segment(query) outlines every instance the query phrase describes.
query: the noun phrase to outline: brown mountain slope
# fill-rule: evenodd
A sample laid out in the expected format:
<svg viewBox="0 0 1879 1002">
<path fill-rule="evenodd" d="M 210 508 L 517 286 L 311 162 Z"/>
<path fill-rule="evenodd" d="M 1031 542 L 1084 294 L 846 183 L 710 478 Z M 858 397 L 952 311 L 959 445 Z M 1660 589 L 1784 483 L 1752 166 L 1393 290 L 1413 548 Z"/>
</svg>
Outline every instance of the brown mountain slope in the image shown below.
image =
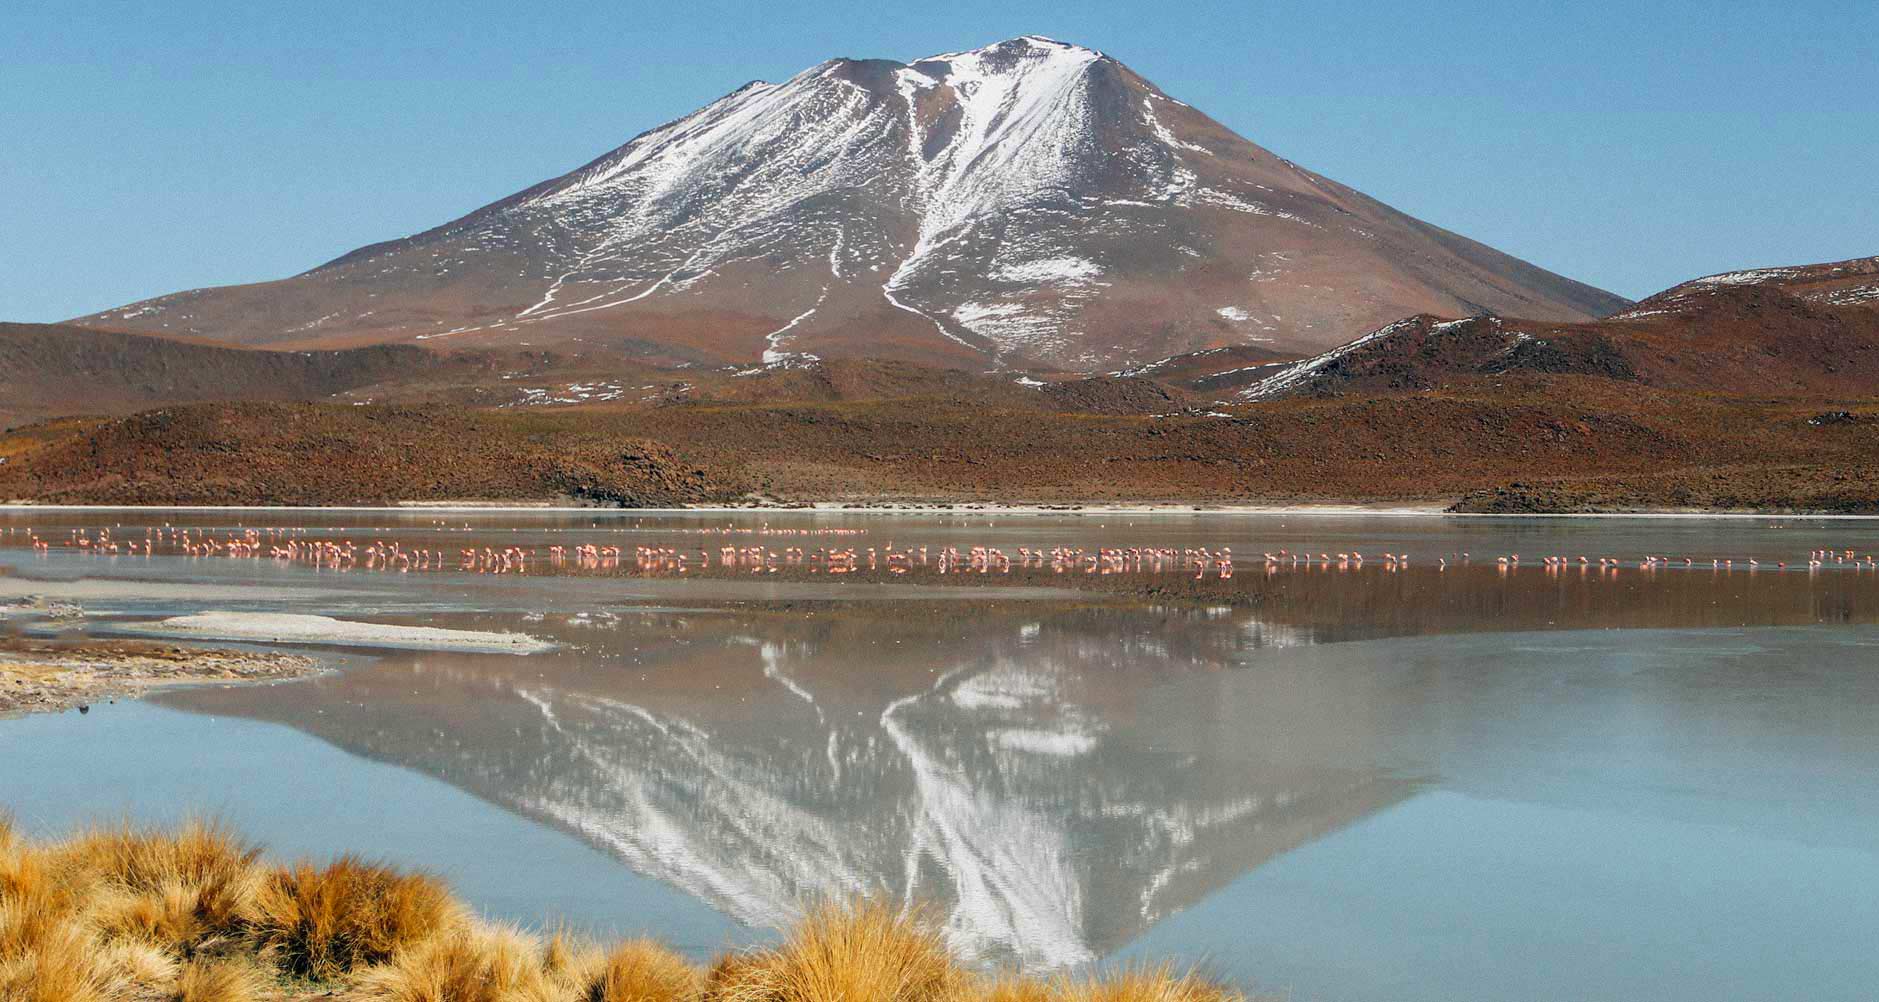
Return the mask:
<svg viewBox="0 0 1879 1002">
<path fill-rule="evenodd" d="M 1429 390 L 1474 377 L 1523 372 L 1595 375 L 1654 387 L 1743 396 L 1862 398 L 1879 392 L 1879 258 L 1856 262 L 1742 273 L 1685 283 L 1604 321 L 1587 324 L 1560 324 L 1492 315 L 1445 321 L 1425 314 L 1398 321 L 1330 351 L 1299 362 L 1256 369 L 1238 399 L 1253 400 L 1302 395 L 1369 394 Z"/>
<path fill-rule="evenodd" d="M 645 396 L 655 398 L 683 383 L 674 377 L 685 371 L 653 368 L 640 358 L 617 352 L 578 351 L 562 353 L 529 350 L 439 351 L 412 345 L 386 345 L 334 350 L 270 350 L 233 347 L 202 340 L 146 336 L 72 326 L 0 323 L 0 426 L 62 416 L 120 414 L 166 405 L 208 401 L 305 401 L 335 399 L 346 402 L 443 403 L 477 406 L 509 406 Z"/>
<path fill-rule="evenodd" d="M 1637 304 L 1625 313 L 1632 316 L 1647 316 L 1695 301 L 1722 290 L 1740 287 L 1769 287 L 1780 288 L 1806 301 L 1828 305 L 1879 309 L 1879 256 L 1833 262 L 1746 270 L 1702 277 L 1676 286 Z"/>
<path fill-rule="evenodd" d="M 388 380 L 408 379 L 420 372 L 486 367 L 486 361 L 461 357 L 449 359 L 411 346 L 385 346 L 345 351 L 276 352 L 247 350 L 211 344 L 94 330 L 74 326 L 0 323 L 0 421 L 9 424 L 28 419 L 69 414 L 121 413 L 165 404 L 228 399 L 277 400 L 315 399 Z"/>
<path fill-rule="evenodd" d="M 1102 413 L 1161 413 L 1181 410 L 1194 402 L 1173 382 L 1119 376 L 1080 377 L 1046 374 L 1046 379 L 941 368 L 879 359 L 836 359 L 752 368 L 653 368 L 636 359 L 610 353 L 438 352 L 405 344 L 318 352 L 248 349 L 59 325 L 0 324 L 0 427 L 65 416 L 124 414 L 160 406 L 212 401 L 314 401 L 511 408 L 550 408 L 596 404 L 670 405 L 684 402 L 761 403 L 915 400 L 947 406 Z"/>
</svg>

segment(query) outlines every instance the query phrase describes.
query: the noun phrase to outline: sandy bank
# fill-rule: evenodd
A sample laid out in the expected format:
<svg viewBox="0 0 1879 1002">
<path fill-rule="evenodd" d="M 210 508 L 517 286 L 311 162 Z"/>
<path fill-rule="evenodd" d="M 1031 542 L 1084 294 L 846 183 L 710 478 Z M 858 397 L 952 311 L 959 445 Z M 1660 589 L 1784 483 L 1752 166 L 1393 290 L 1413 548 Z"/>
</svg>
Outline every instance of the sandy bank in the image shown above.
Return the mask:
<svg viewBox="0 0 1879 1002">
<path fill-rule="evenodd" d="M 263 612 L 214 611 L 119 627 L 123 631 L 153 636 L 200 637 L 225 640 L 496 653 L 529 654 L 553 649 L 556 644 L 524 634 L 354 622 L 316 615 Z"/>
<path fill-rule="evenodd" d="M 140 641 L 93 641 L 75 645 L 55 641 L 14 639 L 0 643 L 0 716 L 36 712 L 55 712 L 121 697 L 134 697 L 157 687 L 220 681 L 256 682 L 302 677 L 321 670 L 321 662 L 311 657 L 285 653 L 186 648 Z"/>
<path fill-rule="evenodd" d="M 0 603 L 20 603 L 23 608 L 34 608 L 48 603 L 137 602 L 305 601 L 334 594 L 333 590 L 309 588 L 219 584 L 179 581 L 101 578 L 51 579 L 10 576 L 0 570 Z"/>
<path fill-rule="evenodd" d="M 947 502 L 819 502 L 796 504 L 622 508 L 535 503 L 407 502 L 396 505 L 146 505 L 0 504 L 0 511 L 291 512 L 427 512 L 487 515 L 507 513 L 534 514 L 576 513 L 596 517 L 623 517 L 722 515 L 769 516 L 844 514 L 914 516 L 1286 516 L 1307 517 L 1352 515 L 1473 519 L 1528 518 L 1642 518 L 1735 519 L 1781 517 L 1832 520 L 1873 520 L 1877 515 L 1779 507 L 1757 507 L 1625 506 L 1608 510 L 1454 511 L 1452 501 L 1259 504 L 1164 502 L 1065 504 L 1030 504 L 967 501 Z"/>
<path fill-rule="evenodd" d="M 236 512 L 264 511 L 369 512 L 457 512 L 483 514 L 518 513 L 575 513 L 592 516 L 734 514 L 754 515 L 843 513 L 903 515 L 981 513 L 1044 515 L 1151 514 L 1214 515 L 1277 514 L 1366 514 L 1433 515 L 1445 513 L 1453 500 L 1399 501 L 1386 502 L 1340 501 L 1285 503 L 1249 503 L 1160 501 L 1068 503 L 1029 503 L 964 500 L 898 501 L 826 501 L 780 504 L 703 505 L 633 508 L 536 502 L 454 500 L 450 501 L 406 501 L 388 505 L 118 505 L 0 503 L 0 510 L 24 513 L 69 511 Z"/>
</svg>

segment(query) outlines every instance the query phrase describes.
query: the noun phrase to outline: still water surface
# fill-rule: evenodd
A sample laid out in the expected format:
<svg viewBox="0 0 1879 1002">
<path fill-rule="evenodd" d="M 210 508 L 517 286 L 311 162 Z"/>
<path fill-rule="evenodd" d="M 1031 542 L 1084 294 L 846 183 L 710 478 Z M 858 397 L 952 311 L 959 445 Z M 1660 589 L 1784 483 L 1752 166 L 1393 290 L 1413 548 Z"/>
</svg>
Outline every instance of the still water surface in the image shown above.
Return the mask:
<svg viewBox="0 0 1879 1002">
<path fill-rule="evenodd" d="M 388 540 L 451 554 L 446 570 L 346 570 L 263 558 L 91 556 L 66 545 L 36 556 L 18 532 L 0 537 L 15 591 L 92 588 L 90 628 L 202 609 L 311 612 L 351 619 L 528 632 L 563 645 L 538 656 L 330 649 L 339 671 L 278 686 L 193 688 L 77 714 L 0 721 L 0 804 L 40 832 L 125 814 L 158 820 L 211 811 L 289 855 L 358 851 L 439 871 L 489 913 L 533 925 L 562 920 L 602 933 L 652 932 L 696 953 L 764 939 L 806 901 L 863 894 L 935 903 L 961 952 L 1034 969 L 1174 956 L 1294 999 L 1872 999 L 1879 974 L 1879 571 L 1837 559 L 1810 570 L 1810 550 L 1879 551 L 1879 526 L 1856 521 L 1159 516 L 1007 516 L 21 512 L 0 519 L 55 542 L 112 523 L 123 540 L 165 521 L 215 529 L 294 526 L 300 539 Z M 1004 573 L 971 565 L 971 547 L 1087 552 Z M 525 574 L 459 571 L 463 548 L 535 551 Z M 1137 558 L 1091 559 L 1097 547 L 1197 550 L 1158 569 Z M 549 547 L 621 546 L 619 563 L 549 560 Z M 665 556 L 635 561 L 640 545 L 693 554 L 683 574 Z M 830 575 L 826 548 L 855 549 L 854 572 Z M 724 565 L 724 545 L 772 551 Z M 964 562 L 939 573 L 946 546 Z"/>
</svg>

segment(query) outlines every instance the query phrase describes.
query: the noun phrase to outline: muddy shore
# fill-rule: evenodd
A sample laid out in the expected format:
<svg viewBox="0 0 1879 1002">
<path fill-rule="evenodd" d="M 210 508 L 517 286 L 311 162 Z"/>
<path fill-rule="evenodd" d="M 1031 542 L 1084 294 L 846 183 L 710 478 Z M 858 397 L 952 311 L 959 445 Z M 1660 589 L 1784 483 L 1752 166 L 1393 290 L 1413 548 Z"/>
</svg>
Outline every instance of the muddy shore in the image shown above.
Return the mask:
<svg viewBox="0 0 1879 1002">
<path fill-rule="evenodd" d="M 0 637 L 0 717 L 42 712 L 57 712 L 121 698 L 133 698 L 155 688 L 216 682 L 262 682 L 304 677 L 324 670 L 319 659 L 298 654 L 196 648 L 134 640 L 87 640 L 74 642 L 58 639 Z"/>
<path fill-rule="evenodd" d="M 1099 511 L 1113 509 L 1345 508 L 1490 512 L 1681 511 L 1879 513 L 1879 420 L 1814 424 L 1827 405 L 1818 400 L 1736 400 L 1700 394 L 1644 393 L 1594 380 L 1480 382 L 1406 396 L 1292 400 L 1216 414 L 1097 414 L 1010 410 L 967 402 L 893 400 L 509 412 L 456 408 L 247 403 L 174 407 L 125 418 L 63 420 L 0 433 L 0 499 L 45 504 L 292 506 L 564 505 L 640 509 L 796 508 Z"/>
</svg>

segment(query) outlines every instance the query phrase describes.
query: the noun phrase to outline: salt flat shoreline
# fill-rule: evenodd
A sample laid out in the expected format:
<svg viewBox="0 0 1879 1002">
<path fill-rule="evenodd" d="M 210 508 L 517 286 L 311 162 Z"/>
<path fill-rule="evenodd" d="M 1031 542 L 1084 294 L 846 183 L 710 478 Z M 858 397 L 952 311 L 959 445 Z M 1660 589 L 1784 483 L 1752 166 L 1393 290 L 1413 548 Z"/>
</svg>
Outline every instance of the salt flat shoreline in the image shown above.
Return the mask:
<svg viewBox="0 0 1879 1002">
<path fill-rule="evenodd" d="M 157 638 L 247 642 L 526 655 L 554 649 L 558 645 L 523 633 L 480 631 L 363 622 L 316 615 L 270 612 L 210 611 L 147 622 L 110 624 L 116 633 Z"/>
<path fill-rule="evenodd" d="M 331 670 L 325 661 L 302 653 L 169 645 L 147 641 L 101 638 L 74 645 L 38 638 L 13 638 L 0 643 L 0 720 L 39 713 L 56 713 L 116 699 L 135 699 L 157 690 L 203 685 L 264 684 L 308 677 Z"/>
<path fill-rule="evenodd" d="M 266 505 L 112 505 L 0 503 L 0 513 L 82 511 L 208 512 L 316 512 L 496 514 L 505 513 L 581 514 L 612 517 L 632 516 L 837 514 L 918 516 L 925 515 L 1074 516 L 1167 516 L 1306 517 L 1361 516 L 1461 519 L 1745 519 L 1796 518 L 1815 520 L 1873 521 L 1879 516 L 1830 512 L 1672 509 L 1600 512 L 1453 512 L 1442 502 L 1294 504 L 1290 505 L 1157 503 L 1084 505 L 1030 505 L 971 502 L 862 504 L 831 502 L 786 506 L 719 506 L 632 508 L 505 503 L 410 503 L 390 505 L 324 506 Z"/>
</svg>

